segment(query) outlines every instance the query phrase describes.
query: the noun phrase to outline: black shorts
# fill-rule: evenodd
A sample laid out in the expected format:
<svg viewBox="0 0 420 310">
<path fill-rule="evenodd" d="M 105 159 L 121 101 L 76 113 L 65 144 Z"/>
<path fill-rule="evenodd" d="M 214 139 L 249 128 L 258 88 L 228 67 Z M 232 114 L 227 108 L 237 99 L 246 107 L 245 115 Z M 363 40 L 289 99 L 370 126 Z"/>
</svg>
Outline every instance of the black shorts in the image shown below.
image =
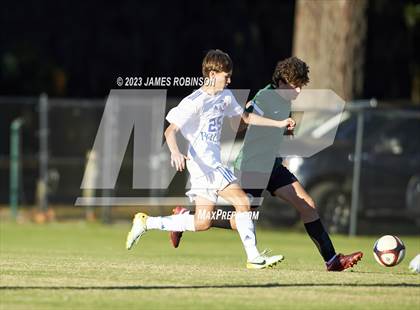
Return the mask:
<svg viewBox="0 0 420 310">
<path fill-rule="evenodd" d="M 241 186 L 246 193 L 251 195 L 254 197 L 261 197 L 264 189 L 266 189 L 273 196 L 275 196 L 274 193 L 277 189 L 293 183 L 298 180 L 295 175 L 290 172 L 286 167 L 282 165 L 282 159 L 277 159 L 272 171 L 271 174 L 267 173 L 244 171 L 240 172 L 240 180 Z"/>
</svg>

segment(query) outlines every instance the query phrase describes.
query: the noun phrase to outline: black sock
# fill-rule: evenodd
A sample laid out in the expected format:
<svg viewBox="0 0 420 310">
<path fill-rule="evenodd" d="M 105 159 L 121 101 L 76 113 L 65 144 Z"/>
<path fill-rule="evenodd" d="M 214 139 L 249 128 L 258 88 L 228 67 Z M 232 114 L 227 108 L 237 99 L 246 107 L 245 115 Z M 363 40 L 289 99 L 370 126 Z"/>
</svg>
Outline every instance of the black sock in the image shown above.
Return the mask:
<svg viewBox="0 0 420 310">
<path fill-rule="evenodd" d="M 231 225 L 230 220 L 224 219 L 214 219 L 216 220 L 212 220 L 212 222 L 211 226 L 213 227 L 225 229 L 229 229 L 231 230 L 233 229 Z"/>
<path fill-rule="evenodd" d="M 305 223 L 304 225 L 308 234 L 311 238 L 317 247 L 325 262 L 328 262 L 336 253 L 333 245 L 330 239 L 328 234 L 321 223 L 320 219 L 309 223 Z"/>
</svg>

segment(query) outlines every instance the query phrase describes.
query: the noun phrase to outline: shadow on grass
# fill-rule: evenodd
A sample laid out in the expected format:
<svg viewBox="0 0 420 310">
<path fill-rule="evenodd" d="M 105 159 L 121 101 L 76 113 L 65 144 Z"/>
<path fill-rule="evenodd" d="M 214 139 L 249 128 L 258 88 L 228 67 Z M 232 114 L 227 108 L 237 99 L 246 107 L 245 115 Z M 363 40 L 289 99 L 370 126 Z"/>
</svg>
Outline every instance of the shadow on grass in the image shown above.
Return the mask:
<svg viewBox="0 0 420 310">
<path fill-rule="evenodd" d="M 380 283 L 362 284 L 352 283 L 348 284 L 326 283 L 322 284 L 310 283 L 284 284 L 276 283 L 268 283 L 266 284 L 232 284 L 210 285 L 185 285 L 187 286 L 161 285 L 150 286 L 144 285 L 122 286 L 0 286 L 0 290 L 30 290 L 34 289 L 43 290 L 147 290 L 180 289 L 207 289 L 230 288 L 234 289 L 239 288 L 271 288 L 294 287 L 369 287 L 416 287 L 414 288 L 420 287 L 420 284 L 402 283 Z"/>
</svg>

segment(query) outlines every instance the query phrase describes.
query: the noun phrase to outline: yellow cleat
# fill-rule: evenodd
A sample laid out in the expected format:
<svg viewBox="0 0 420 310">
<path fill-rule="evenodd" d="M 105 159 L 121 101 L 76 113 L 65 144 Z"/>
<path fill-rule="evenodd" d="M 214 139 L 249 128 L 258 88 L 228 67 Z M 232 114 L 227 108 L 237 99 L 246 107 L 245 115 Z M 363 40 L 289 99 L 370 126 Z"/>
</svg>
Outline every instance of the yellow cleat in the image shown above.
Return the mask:
<svg viewBox="0 0 420 310">
<path fill-rule="evenodd" d="M 139 239 L 147 230 L 146 221 L 148 217 L 146 214 L 142 213 L 138 213 L 134 216 L 132 228 L 131 229 L 127 236 L 126 242 L 126 246 L 127 250 L 130 250 L 133 246 L 133 245 L 137 243 Z"/>
</svg>

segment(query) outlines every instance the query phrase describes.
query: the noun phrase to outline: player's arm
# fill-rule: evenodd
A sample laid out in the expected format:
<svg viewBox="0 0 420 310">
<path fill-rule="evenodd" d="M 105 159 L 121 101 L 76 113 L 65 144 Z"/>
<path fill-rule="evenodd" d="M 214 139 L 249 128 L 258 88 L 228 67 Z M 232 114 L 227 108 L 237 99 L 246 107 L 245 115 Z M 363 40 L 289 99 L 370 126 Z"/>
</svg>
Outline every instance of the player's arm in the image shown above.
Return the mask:
<svg viewBox="0 0 420 310">
<path fill-rule="evenodd" d="M 238 128 L 238 132 L 241 132 L 247 129 L 249 123 L 246 123 L 243 117 L 242 116 L 238 116 L 238 117 L 231 118 L 231 125 L 233 129 L 234 129 Z M 252 113 L 253 113 L 254 110 L 253 101 L 250 101 L 246 103 L 244 111 L 249 114 Z M 239 122 L 239 126 L 238 124 Z"/>
<path fill-rule="evenodd" d="M 241 132 L 247 129 L 247 122 L 246 124 L 241 116 L 236 116 L 238 117 L 233 117 L 230 119 L 230 123 L 231 127 L 233 130 L 238 130 L 236 131 Z M 252 110 L 252 103 L 250 100 L 245 106 L 245 111 L 247 111 L 248 109 L 249 114 Z"/>
<path fill-rule="evenodd" d="M 230 120 L 230 124 L 231 128 L 235 131 L 240 132 L 244 131 L 247 127 L 247 126 L 246 122 L 245 124 L 241 116 L 237 116 L 235 117 L 231 117 Z"/>
<path fill-rule="evenodd" d="M 235 99 L 229 107 L 230 109 L 226 115 L 230 117 L 240 116 L 244 123 L 248 125 L 252 125 L 270 127 L 284 128 L 286 127 L 291 130 L 295 127 L 295 122 L 292 118 L 288 118 L 284 120 L 278 121 L 280 120 L 275 120 L 260 116 L 254 113 L 252 113 L 253 109 L 252 103 L 248 102 L 245 107 L 245 110 L 242 110 L 237 101 Z"/>
<path fill-rule="evenodd" d="M 288 119 L 277 121 L 279 120 L 274 120 L 264 117 L 258 115 L 254 113 L 245 110 L 243 114 L 242 115 L 242 119 L 246 124 L 251 125 L 270 127 L 274 127 L 281 128 L 287 127 L 289 129 L 293 129 L 295 126 L 295 121 L 291 118 L 286 118 Z"/>
<path fill-rule="evenodd" d="M 181 171 L 185 169 L 185 159 L 188 159 L 188 157 L 182 154 L 179 150 L 176 139 L 176 135 L 180 128 L 175 125 L 176 124 L 171 123 L 169 127 L 166 129 L 164 134 L 169 148 L 171 153 L 171 166 L 176 168 L 177 171 Z"/>
</svg>

